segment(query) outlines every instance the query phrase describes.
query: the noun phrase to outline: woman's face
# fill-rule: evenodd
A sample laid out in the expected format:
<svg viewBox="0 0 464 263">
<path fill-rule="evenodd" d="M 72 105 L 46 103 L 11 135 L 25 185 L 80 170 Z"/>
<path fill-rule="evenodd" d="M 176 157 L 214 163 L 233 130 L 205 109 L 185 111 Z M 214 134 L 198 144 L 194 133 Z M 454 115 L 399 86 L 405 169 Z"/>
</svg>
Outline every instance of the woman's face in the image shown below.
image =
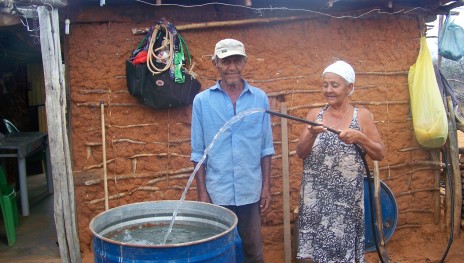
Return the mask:
<svg viewBox="0 0 464 263">
<path fill-rule="evenodd" d="M 347 83 L 345 79 L 334 73 L 328 72 L 323 75 L 323 84 L 322 82 L 323 93 L 325 97 L 327 102 L 331 105 L 337 104 L 341 104 L 345 100 L 347 100 L 349 95 L 353 88 L 353 84 Z"/>
</svg>

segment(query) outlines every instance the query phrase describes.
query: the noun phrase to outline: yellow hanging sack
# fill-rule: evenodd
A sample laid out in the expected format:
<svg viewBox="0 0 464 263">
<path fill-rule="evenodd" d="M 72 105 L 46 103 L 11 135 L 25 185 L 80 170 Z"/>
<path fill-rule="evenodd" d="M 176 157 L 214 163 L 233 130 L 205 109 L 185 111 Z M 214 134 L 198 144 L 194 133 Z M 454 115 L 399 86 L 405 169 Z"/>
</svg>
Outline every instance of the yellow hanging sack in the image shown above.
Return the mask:
<svg viewBox="0 0 464 263">
<path fill-rule="evenodd" d="M 424 147 L 431 148 L 436 148 L 440 147 L 446 142 L 448 133 L 448 123 L 447 116 L 436 78 L 430 53 L 427 44 L 425 36 L 422 36 L 420 42 L 420 51 L 416 63 L 409 68 L 408 81 L 410 96 L 410 100 L 414 130 L 417 141 Z"/>
</svg>

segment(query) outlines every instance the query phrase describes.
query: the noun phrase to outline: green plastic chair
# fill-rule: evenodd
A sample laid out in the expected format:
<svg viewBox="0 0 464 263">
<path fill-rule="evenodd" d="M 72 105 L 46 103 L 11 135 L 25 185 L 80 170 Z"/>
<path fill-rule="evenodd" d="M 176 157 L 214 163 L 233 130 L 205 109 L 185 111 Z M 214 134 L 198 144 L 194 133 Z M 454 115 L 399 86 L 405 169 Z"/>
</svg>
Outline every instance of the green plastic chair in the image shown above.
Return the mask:
<svg viewBox="0 0 464 263">
<path fill-rule="evenodd" d="M 19 223 L 19 217 L 17 204 L 16 199 L 16 193 L 13 187 L 7 184 L 6 177 L 3 167 L 0 166 L 0 206 L 2 213 L 5 225 L 6 232 L 8 244 L 8 246 L 14 246 L 16 239 L 16 228 Z"/>
</svg>

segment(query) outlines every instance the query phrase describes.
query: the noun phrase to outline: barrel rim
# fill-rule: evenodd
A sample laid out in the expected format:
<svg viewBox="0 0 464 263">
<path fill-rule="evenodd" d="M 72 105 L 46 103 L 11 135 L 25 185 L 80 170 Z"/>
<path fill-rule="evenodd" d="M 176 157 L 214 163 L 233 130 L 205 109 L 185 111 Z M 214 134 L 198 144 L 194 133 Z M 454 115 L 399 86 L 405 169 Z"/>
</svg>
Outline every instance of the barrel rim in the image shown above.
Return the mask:
<svg viewBox="0 0 464 263">
<path fill-rule="evenodd" d="M 238 219 L 236 215 L 231 210 L 221 206 L 215 204 L 203 202 L 196 201 L 192 201 L 184 200 L 183 203 L 191 203 L 203 205 L 208 206 L 213 206 L 224 211 L 229 214 L 234 218 L 232 226 L 220 233 L 216 235 L 207 238 L 189 242 L 182 243 L 168 244 L 155 244 L 151 245 L 130 243 L 126 243 L 118 241 L 113 240 L 105 237 L 96 232 L 93 228 L 94 223 L 97 218 L 102 215 L 112 210 L 123 209 L 124 207 L 131 206 L 138 204 L 164 203 L 175 203 L 180 202 L 177 200 L 161 200 L 157 201 L 149 201 L 139 202 L 128 204 L 123 205 L 109 209 L 100 213 L 91 220 L 89 224 L 89 228 L 93 235 L 98 238 L 104 241 L 112 244 L 124 246 L 128 247 L 151 248 L 177 248 L 186 246 L 190 246 L 203 243 L 220 238 L 228 234 L 236 227 L 238 223 Z"/>
</svg>

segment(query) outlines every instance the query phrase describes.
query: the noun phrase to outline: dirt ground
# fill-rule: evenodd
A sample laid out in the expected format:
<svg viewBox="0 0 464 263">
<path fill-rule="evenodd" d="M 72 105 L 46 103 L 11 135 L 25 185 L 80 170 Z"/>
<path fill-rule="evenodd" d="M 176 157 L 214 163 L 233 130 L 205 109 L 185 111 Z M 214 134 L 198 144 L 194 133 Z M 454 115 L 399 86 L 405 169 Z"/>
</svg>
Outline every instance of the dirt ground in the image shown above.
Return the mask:
<svg viewBox="0 0 464 263">
<path fill-rule="evenodd" d="M 400 231 L 406 231 L 410 232 L 410 236 L 404 234 L 402 238 L 397 238 L 393 235 L 392 239 L 387 244 L 387 249 L 391 262 L 440 262 L 444 255 L 448 246 L 449 232 L 441 231 L 435 232 L 424 230 L 397 230 Z M 459 263 L 464 262 L 464 237 L 461 232 L 460 237 L 453 237 L 453 241 L 444 262 L 455 263 Z M 366 262 L 380 262 L 376 252 L 373 252 L 366 255 Z"/>
<path fill-rule="evenodd" d="M 392 237 L 389 241 L 386 246 L 390 262 L 395 263 L 440 262 L 444 255 L 448 246 L 449 232 L 442 231 L 434 232 L 435 231 L 421 230 L 401 229 L 397 232 L 403 232 L 400 237 L 394 233 Z M 453 236 L 453 241 L 444 262 L 453 263 L 460 263 L 464 262 L 464 235 L 461 230 L 461 236 Z M 265 246 L 265 261 L 268 263 L 279 263 L 284 262 L 285 254 L 282 246 Z M 365 254 L 366 263 L 374 263 L 381 262 L 376 251 Z M 437 226 L 430 226 L 431 229 L 435 229 Z M 385 258 L 383 262 L 388 262 Z"/>
</svg>

